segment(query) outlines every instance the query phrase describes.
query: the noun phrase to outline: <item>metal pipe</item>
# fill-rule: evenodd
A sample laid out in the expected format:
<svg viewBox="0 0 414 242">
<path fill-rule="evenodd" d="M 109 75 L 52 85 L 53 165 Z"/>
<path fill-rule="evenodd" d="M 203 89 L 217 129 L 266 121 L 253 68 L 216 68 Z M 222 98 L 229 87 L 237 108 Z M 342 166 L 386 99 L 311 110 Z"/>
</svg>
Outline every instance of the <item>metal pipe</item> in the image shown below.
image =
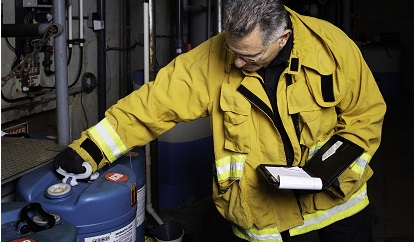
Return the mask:
<svg viewBox="0 0 414 242">
<path fill-rule="evenodd" d="M 156 40 L 155 35 L 156 37 L 155 12 L 155 0 L 149 0 L 148 12 L 149 46 L 149 81 L 154 81 L 156 77 L 157 72 L 156 67 Z M 158 189 L 158 180 L 159 182 L 158 175 L 158 140 L 156 139 L 150 142 L 151 159 L 152 169 L 152 175 L 151 182 L 156 188 L 155 193 L 152 197 L 155 202 L 153 201 L 157 210 L 159 205 L 158 196 L 159 198 Z"/>
<path fill-rule="evenodd" d="M 83 48 L 83 43 L 82 41 L 84 37 L 84 31 L 83 27 L 84 23 L 83 12 L 83 0 L 79 0 L 79 39 L 81 40 L 79 44 L 81 48 L 82 46 Z"/>
<path fill-rule="evenodd" d="M 155 0 L 149 0 L 149 9 L 148 13 L 149 25 L 149 52 L 150 50 L 149 57 L 149 81 L 154 81 L 156 76 L 157 71 L 156 68 L 156 37 L 155 39 L 156 34 L 155 15 Z"/>
<path fill-rule="evenodd" d="M 222 32 L 223 29 L 222 24 L 222 0 L 217 0 L 217 1 L 216 5 L 217 4 L 216 8 L 217 12 L 217 34 Z"/>
<path fill-rule="evenodd" d="M 176 29 L 175 48 L 175 52 L 177 56 L 183 53 L 184 42 L 183 39 L 183 30 L 182 9 L 182 0 L 176 0 Z"/>
<path fill-rule="evenodd" d="M 55 72 L 56 99 L 57 119 L 58 144 L 63 145 L 69 145 L 70 141 L 70 133 L 69 110 L 68 83 L 67 55 L 66 40 L 66 31 L 61 31 L 58 35 L 54 37 L 54 50 Z M 66 18 L 65 9 L 65 0 L 53 0 L 53 22 L 65 29 L 65 22 Z"/>
<path fill-rule="evenodd" d="M 73 3 L 69 2 L 68 9 L 68 44 L 69 42 L 68 47 L 71 48 L 73 47 L 72 41 L 73 37 L 72 35 L 73 31 L 72 26 L 72 21 L 73 17 L 72 12 L 72 4 Z"/>
<path fill-rule="evenodd" d="M 148 83 L 150 81 L 149 78 L 150 67 L 149 66 L 149 47 L 150 49 L 149 42 L 149 13 L 148 15 L 149 4 L 148 0 L 144 0 L 143 23 L 144 21 L 144 44 L 143 48 L 144 56 L 144 83 Z"/>
<path fill-rule="evenodd" d="M 97 31 L 97 35 L 98 39 L 97 44 L 97 51 L 98 71 L 97 75 L 98 81 L 98 120 L 103 120 L 106 109 L 106 55 L 105 51 L 106 45 L 106 32 L 105 28 Z M 105 0 L 97 0 L 97 10 L 101 20 L 105 22 Z"/>
<path fill-rule="evenodd" d="M 44 30 L 46 29 L 49 24 L 41 23 L 43 24 L 1 24 L 1 37 L 40 37 L 44 34 Z"/>
</svg>

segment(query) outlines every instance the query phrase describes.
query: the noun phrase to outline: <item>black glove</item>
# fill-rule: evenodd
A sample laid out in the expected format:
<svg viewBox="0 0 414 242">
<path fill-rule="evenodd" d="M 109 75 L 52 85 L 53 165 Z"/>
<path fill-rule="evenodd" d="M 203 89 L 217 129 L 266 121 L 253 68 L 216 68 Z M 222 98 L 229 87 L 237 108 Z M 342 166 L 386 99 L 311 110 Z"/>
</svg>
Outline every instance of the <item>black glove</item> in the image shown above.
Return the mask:
<svg viewBox="0 0 414 242">
<path fill-rule="evenodd" d="M 84 161 L 78 153 L 77 153 L 72 149 L 68 147 L 56 156 L 53 161 L 54 168 L 57 170 L 59 167 L 68 173 L 78 174 L 82 174 L 86 172 L 86 170 L 84 166 L 82 166 L 82 165 Z"/>
</svg>

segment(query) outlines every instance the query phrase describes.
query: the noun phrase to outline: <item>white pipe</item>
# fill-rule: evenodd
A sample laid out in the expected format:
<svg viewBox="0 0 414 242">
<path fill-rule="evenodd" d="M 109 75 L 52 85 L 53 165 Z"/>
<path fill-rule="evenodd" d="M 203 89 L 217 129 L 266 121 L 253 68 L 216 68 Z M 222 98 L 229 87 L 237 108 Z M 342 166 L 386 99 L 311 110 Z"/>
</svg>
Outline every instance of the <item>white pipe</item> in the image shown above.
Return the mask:
<svg viewBox="0 0 414 242">
<path fill-rule="evenodd" d="M 68 47 L 71 48 L 73 47 L 73 44 L 71 42 L 73 37 L 72 36 L 72 4 L 70 3 L 68 7 L 68 37 L 69 43 Z"/>
<path fill-rule="evenodd" d="M 159 225 L 164 223 L 162 219 L 158 216 L 152 205 L 151 192 L 152 189 L 151 184 L 151 166 L 150 143 L 145 145 L 146 161 L 146 209 L 149 214 L 154 218 Z M 144 7 L 143 5 L 144 12 L 143 14 L 144 18 L 143 23 L 144 21 L 144 83 L 148 83 L 149 81 L 149 24 L 149 5 L 148 1 L 144 1 Z"/>
<path fill-rule="evenodd" d="M 84 36 L 83 29 L 83 23 L 84 25 L 83 18 L 83 0 L 79 0 L 79 31 L 80 45 L 82 48 L 83 44 L 83 34 Z"/>
<path fill-rule="evenodd" d="M 145 145 L 146 159 L 146 184 L 147 182 L 146 189 L 147 189 L 146 192 L 147 196 L 146 201 L 146 209 L 149 214 L 154 218 L 159 225 L 163 224 L 164 223 L 163 221 L 158 215 L 154 209 L 152 205 L 151 192 L 152 189 L 151 184 L 151 164 L 150 145 L 148 144 Z"/>
</svg>

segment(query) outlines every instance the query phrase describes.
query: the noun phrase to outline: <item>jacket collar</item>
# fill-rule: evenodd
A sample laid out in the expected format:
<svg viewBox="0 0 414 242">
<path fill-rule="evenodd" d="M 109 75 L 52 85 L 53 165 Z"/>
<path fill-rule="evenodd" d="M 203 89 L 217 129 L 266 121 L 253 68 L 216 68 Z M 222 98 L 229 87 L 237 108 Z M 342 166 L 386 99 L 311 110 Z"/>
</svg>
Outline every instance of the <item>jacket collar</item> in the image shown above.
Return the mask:
<svg viewBox="0 0 414 242">
<path fill-rule="evenodd" d="M 291 19 L 294 36 L 294 43 L 289 64 L 288 73 L 296 75 L 302 65 L 313 69 L 324 75 L 329 75 L 334 72 L 336 63 L 331 49 L 325 41 L 323 34 L 319 31 L 320 29 L 314 18 L 307 16 L 303 16 L 298 14 L 294 11 L 286 7 Z M 328 61 L 321 62 L 316 60 L 321 58 Z M 292 61 L 292 58 L 296 58 L 297 60 Z"/>
</svg>

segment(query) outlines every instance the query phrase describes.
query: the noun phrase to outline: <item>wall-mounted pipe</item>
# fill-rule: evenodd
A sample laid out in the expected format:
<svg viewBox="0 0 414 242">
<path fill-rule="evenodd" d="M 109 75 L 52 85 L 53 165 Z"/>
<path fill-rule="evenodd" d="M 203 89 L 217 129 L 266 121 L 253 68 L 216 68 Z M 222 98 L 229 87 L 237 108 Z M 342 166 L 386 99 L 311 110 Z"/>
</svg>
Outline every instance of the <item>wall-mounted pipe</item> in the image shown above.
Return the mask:
<svg viewBox="0 0 414 242">
<path fill-rule="evenodd" d="M 97 31 L 97 35 L 98 39 L 97 44 L 97 53 L 98 69 L 97 73 L 98 83 L 98 120 L 103 120 L 106 109 L 106 49 L 106 32 L 105 28 Z M 105 0 L 97 0 L 97 10 L 101 21 L 105 21 Z"/>
<path fill-rule="evenodd" d="M 182 18 L 183 16 L 182 14 L 183 6 L 182 0 L 176 0 L 176 28 L 175 47 L 175 53 L 177 56 L 183 53 L 184 44 L 183 37 L 183 22 Z"/>
<path fill-rule="evenodd" d="M 83 0 L 79 0 L 79 39 L 82 40 L 84 37 L 84 26 L 83 9 Z M 80 41 L 79 45 L 81 46 L 79 47 L 83 47 L 83 43 L 84 42 Z"/>
<path fill-rule="evenodd" d="M 155 18 L 156 20 L 155 13 L 155 6 L 156 0 L 149 0 L 148 20 L 149 37 L 149 81 L 154 81 L 156 77 L 157 73 L 156 65 L 157 61 L 156 54 L 156 31 Z M 157 189 L 152 191 L 153 193 L 152 197 L 154 206 L 158 209 L 159 204 L 158 181 L 159 181 L 158 176 L 158 141 L 157 139 L 150 142 L 151 167 L 151 171 L 152 175 L 151 182 Z M 163 222 L 158 216 L 158 223 Z M 153 216 L 154 218 L 158 215 L 154 214 Z"/>
<path fill-rule="evenodd" d="M 217 15 L 216 16 L 217 20 L 216 25 L 217 23 L 217 34 L 222 32 L 223 31 L 222 22 L 222 0 L 217 0 L 216 5 L 216 11 Z"/>
<path fill-rule="evenodd" d="M 70 133 L 69 110 L 68 83 L 67 55 L 66 38 L 66 31 L 61 31 L 58 35 L 54 37 L 54 51 L 55 73 L 56 98 L 57 120 L 58 144 L 63 145 L 69 145 L 70 141 Z M 53 22 L 65 29 L 66 23 L 66 19 L 65 0 L 53 0 Z"/>
<path fill-rule="evenodd" d="M 153 73 L 153 67 L 151 66 L 153 57 L 151 56 L 154 52 L 154 40 L 151 35 L 155 33 L 154 29 L 153 20 L 153 5 L 152 1 L 148 0 L 144 0 L 143 7 L 144 36 L 144 82 L 147 83 L 153 80 L 155 73 Z M 152 143 L 145 144 L 146 164 L 146 211 L 155 219 L 158 224 L 164 224 L 163 220 L 159 217 L 155 210 L 153 206 L 152 200 L 153 192 L 152 186 L 154 178 L 151 176 L 156 174 L 156 170 L 153 165 L 153 161 L 157 161 L 152 159 L 153 154 L 158 151 L 153 149 Z"/>
<path fill-rule="evenodd" d="M 1 37 L 42 37 L 44 34 L 49 24 L 43 23 L 39 24 L 1 24 Z"/>
<path fill-rule="evenodd" d="M 70 1 L 70 4 L 68 6 L 68 47 L 70 48 L 74 47 L 73 46 L 72 42 L 71 42 L 73 38 L 72 33 L 72 21 L 73 17 L 72 12 L 72 5 Z"/>
</svg>

